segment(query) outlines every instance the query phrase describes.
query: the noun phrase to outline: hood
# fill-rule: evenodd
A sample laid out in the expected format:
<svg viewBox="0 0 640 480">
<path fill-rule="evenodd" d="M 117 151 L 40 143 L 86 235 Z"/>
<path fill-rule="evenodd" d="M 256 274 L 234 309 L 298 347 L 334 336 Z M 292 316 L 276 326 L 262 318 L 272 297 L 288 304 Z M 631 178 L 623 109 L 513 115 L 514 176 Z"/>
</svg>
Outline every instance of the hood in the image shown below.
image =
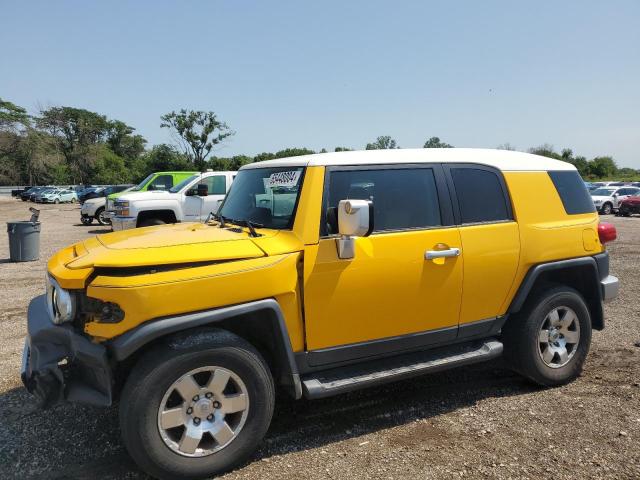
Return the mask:
<svg viewBox="0 0 640 480">
<path fill-rule="evenodd" d="M 98 198 L 93 198 L 86 200 L 85 200 L 84 204 L 90 204 L 88 205 L 101 203 L 105 202 L 105 198 L 103 197 L 96 197 Z"/>
<path fill-rule="evenodd" d="M 593 196 L 591 197 L 593 201 L 602 201 L 607 200 L 613 198 L 610 196 Z"/>
<path fill-rule="evenodd" d="M 97 267 L 106 267 L 119 268 L 233 260 L 255 258 L 268 255 L 248 234 L 244 228 L 241 232 L 198 223 L 182 223 L 178 224 L 127 230 L 100 235 L 89 239 L 75 247 L 76 256 L 65 265 L 71 269 L 79 269 Z M 278 235 L 278 231 L 266 230 L 259 230 L 264 235 L 258 239 L 264 241 Z"/>
</svg>

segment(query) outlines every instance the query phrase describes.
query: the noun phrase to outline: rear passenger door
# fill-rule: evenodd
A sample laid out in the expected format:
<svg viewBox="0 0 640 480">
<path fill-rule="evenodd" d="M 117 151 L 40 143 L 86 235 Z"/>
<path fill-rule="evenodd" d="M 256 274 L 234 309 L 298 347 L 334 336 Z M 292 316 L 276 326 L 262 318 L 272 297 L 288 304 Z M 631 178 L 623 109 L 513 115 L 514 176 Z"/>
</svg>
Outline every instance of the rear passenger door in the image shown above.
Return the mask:
<svg viewBox="0 0 640 480">
<path fill-rule="evenodd" d="M 454 206 L 454 215 L 460 230 L 462 249 L 464 256 L 462 295 L 462 301 L 460 315 L 460 337 L 485 333 L 492 325 L 492 320 L 504 313 L 500 310 L 510 290 L 518 267 L 520 248 L 519 230 L 514 218 L 507 187 L 501 172 L 491 167 L 472 164 L 449 164 L 444 167 Z"/>
</svg>

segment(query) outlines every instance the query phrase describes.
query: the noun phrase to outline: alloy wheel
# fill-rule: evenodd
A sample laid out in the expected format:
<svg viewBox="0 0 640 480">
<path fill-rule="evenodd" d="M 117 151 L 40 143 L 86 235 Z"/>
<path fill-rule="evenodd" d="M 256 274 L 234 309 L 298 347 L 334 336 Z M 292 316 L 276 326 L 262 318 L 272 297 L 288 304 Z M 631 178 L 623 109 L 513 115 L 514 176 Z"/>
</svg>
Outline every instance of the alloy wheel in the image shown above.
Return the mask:
<svg viewBox="0 0 640 480">
<path fill-rule="evenodd" d="M 549 312 L 542 323 L 539 333 L 538 343 L 540 357 L 546 366 L 553 368 L 560 368 L 568 364 L 575 354 L 579 345 L 580 335 L 580 327 L 579 320 L 575 312 L 569 307 L 561 306 L 555 308 Z"/>
<path fill-rule="evenodd" d="M 177 454 L 189 457 L 200 457 L 210 455 L 219 451 L 227 446 L 238 436 L 246 421 L 249 409 L 249 396 L 245 385 L 238 375 L 227 369 L 215 366 L 208 366 L 189 371 L 172 384 L 166 392 L 160 404 L 158 415 L 158 428 L 162 439 L 167 447 Z"/>
</svg>

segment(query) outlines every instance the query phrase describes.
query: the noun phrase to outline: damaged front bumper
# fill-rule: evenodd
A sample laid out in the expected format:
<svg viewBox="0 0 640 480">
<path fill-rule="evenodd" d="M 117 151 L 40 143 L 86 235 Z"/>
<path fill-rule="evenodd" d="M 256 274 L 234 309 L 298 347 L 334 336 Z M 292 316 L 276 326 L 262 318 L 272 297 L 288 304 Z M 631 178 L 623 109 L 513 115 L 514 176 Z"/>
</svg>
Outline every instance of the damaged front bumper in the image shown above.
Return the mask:
<svg viewBox="0 0 640 480">
<path fill-rule="evenodd" d="M 50 319 L 46 306 L 46 296 L 42 295 L 31 300 L 28 311 L 28 332 L 24 346 L 21 377 L 26 389 L 38 398 L 41 407 L 46 408 L 64 400 L 100 406 L 109 406 L 112 402 L 112 374 L 105 347 L 91 342 L 88 338 L 76 332 L 71 324 L 56 325 Z"/>
</svg>

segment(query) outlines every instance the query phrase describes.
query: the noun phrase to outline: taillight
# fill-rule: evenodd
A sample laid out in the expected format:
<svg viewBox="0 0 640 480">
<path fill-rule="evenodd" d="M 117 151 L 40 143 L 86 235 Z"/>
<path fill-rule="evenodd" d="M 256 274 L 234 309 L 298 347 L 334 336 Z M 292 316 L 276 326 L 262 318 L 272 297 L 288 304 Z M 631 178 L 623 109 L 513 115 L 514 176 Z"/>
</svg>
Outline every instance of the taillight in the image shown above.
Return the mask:
<svg viewBox="0 0 640 480">
<path fill-rule="evenodd" d="M 600 223 L 598 226 L 598 234 L 601 244 L 605 244 L 614 240 L 617 238 L 617 232 L 615 226 L 609 223 Z"/>
</svg>

